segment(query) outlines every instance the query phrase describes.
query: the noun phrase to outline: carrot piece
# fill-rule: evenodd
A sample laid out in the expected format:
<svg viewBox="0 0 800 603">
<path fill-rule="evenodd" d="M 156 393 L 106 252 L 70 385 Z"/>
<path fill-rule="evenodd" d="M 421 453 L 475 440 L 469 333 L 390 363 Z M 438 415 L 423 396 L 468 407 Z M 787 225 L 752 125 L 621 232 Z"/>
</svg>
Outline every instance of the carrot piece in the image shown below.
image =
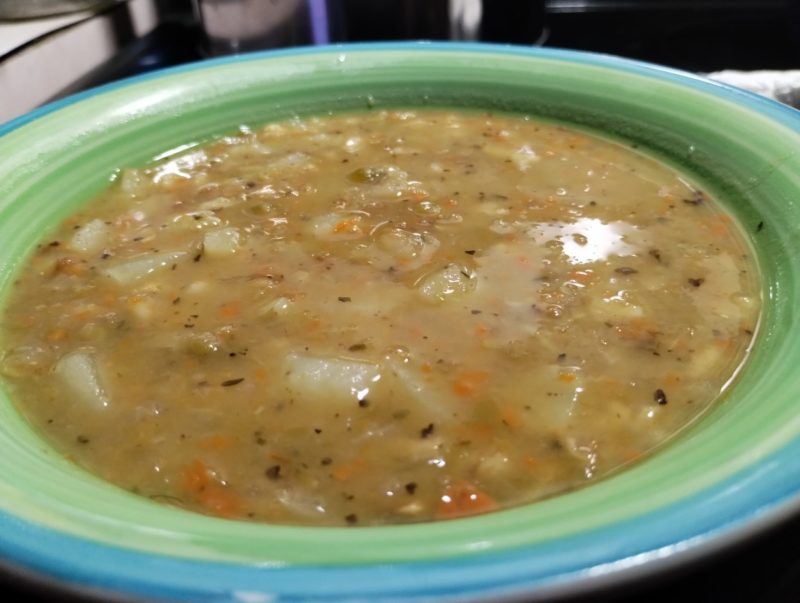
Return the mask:
<svg viewBox="0 0 800 603">
<path fill-rule="evenodd" d="M 337 223 L 334 227 L 333 232 L 337 234 L 346 233 L 356 233 L 360 232 L 360 219 L 357 217 L 343 220 Z"/>
<path fill-rule="evenodd" d="M 486 324 L 482 323 L 478 323 L 475 327 L 474 331 L 476 336 L 481 337 L 485 337 L 489 333 L 490 329 Z"/>
<path fill-rule="evenodd" d="M 596 380 L 597 393 L 607 397 L 620 399 L 624 397 L 628 388 L 626 383 L 614 377 L 606 375 Z"/>
<path fill-rule="evenodd" d="M 219 308 L 218 313 L 220 317 L 231 318 L 239 315 L 241 311 L 241 305 L 239 301 L 232 301 L 222 304 Z"/>
<path fill-rule="evenodd" d="M 67 331 L 62 328 L 57 328 L 47 333 L 47 340 L 52 343 L 56 343 L 65 339 L 67 335 Z"/>
<path fill-rule="evenodd" d="M 523 424 L 522 414 L 518 408 L 510 405 L 506 405 L 500 408 L 500 417 L 503 423 L 512 429 L 519 429 Z"/>
<path fill-rule="evenodd" d="M 352 473 L 350 465 L 338 465 L 332 469 L 332 474 L 335 479 L 339 481 L 345 481 L 350 477 Z"/>
<path fill-rule="evenodd" d="M 234 444 L 234 440 L 231 436 L 217 435 L 211 436 L 200 441 L 200 444 L 203 448 L 220 450 L 228 448 Z"/>
<path fill-rule="evenodd" d="M 232 517 L 239 514 L 242 505 L 240 497 L 228 487 L 214 480 L 208 467 L 201 459 L 196 459 L 183 470 L 183 486 L 186 491 L 193 496 L 194 500 L 208 511 L 220 517 Z"/>
<path fill-rule="evenodd" d="M 340 464 L 333 468 L 332 473 L 335 480 L 342 481 L 346 481 L 363 471 L 366 467 L 366 463 L 363 458 L 358 458 L 350 463 Z"/>
<path fill-rule="evenodd" d="M 559 381 L 566 383 L 570 383 L 576 379 L 576 374 L 571 372 L 565 371 L 560 371 L 558 377 Z"/>
<path fill-rule="evenodd" d="M 72 317 L 75 320 L 81 321 L 85 321 L 92 317 L 97 311 L 90 307 L 88 308 L 84 308 L 75 312 Z"/>
<path fill-rule="evenodd" d="M 210 480 L 209 475 L 208 468 L 204 462 L 200 459 L 196 459 L 183 470 L 183 485 L 184 489 L 193 492 L 198 491 L 208 484 Z"/>
<path fill-rule="evenodd" d="M 728 337 L 721 337 L 714 340 L 714 344 L 718 347 L 723 350 L 727 350 L 728 348 L 732 347 L 733 343 L 732 338 Z"/>
<path fill-rule="evenodd" d="M 478 389 L 485 384 L 489 376 L 488 372 L 477 370 L 463 371 L 457 378 L 453 385 L 453 389 L 456 394 L 466 397 L 475 394 Z"/>
<path fill-rule="evenodd" d="M 719 217 L 709 223 L 707 227 L 710 233 L 717 237 L 723 237 L 728 236 L 730 231 L 729 224 L 728 220 L 721 217 Z"/>
<path fill-rule="evenodd" d="M 440 499 L 436 515 L 437 519 L 448 519 L 490 512 L 497 509 L 498 505 L 491 496 L 468 482 L 460 482 L 455 484 L 448 484 Z"/>
<path fill-rule="evenodd" d="M 592 280 L 594 275 L 592 270 L 574 270 L 567 273 L 568 280 L 574 281 L 583 284 L 589 284 Z"/>
</svg>

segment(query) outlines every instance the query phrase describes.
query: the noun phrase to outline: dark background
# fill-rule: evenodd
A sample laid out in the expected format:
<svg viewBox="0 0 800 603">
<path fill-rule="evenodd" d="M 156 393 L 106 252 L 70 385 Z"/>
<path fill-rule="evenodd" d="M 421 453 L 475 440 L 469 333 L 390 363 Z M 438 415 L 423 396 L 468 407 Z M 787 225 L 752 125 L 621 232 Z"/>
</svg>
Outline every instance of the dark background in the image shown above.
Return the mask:
<svg viewBox="0 0 800 603">
<path fill-rule="evenodd" d="M 483 20 L 477 38 L 483 40 L 585 50 L 615 54 L 701 73 L 727 69 L 752 70 L 777 70 L 800 69 L 800 0 L 484 0 Z M 576 603 L 592 601 L 650 602 L 711 601 L 777 603 L 800 601 L 800 514 L 762 533 L 676 569 L 574 599 Z M 331 0 L 327 3 L 330 20 L 327 34 L 332 42 L 401 39 L 446 39 L 453 36 L 446 23 L 447 0 Z M 189 0 L 161 0 L 162 24 L 154 32 L 125 48 L 119 55 L 60 95 L 162 67 L 201 59 L 211 54 L 212 45 L 204 34 Z M 7 568 L 0 572 L 0 591 L 11 601 L 55 600 L 53 586 Z M 59 591 L 58 600 L 85 601 L 86 596 Z M 305 41 L 299 33 L 295 41 Z M 292 43 L 291 35 L 283 43 Z"/>
<path fill-rule="evenodd" d="M 608 53 L 701 73 L 726 69 L 749 70 L 779 70 L 800 69 L 800 0 L 473 0 L 483 4 L 483 18 L 477 40 L 534 45 Z M 323 2 L 327 7 L 329 41 L 334 42 L 453 38 L 447 23 L 448 0 L 307 0 Z M 151 34 L 128 47 L 117 57 L 66 92 L 70 92 L 148 70 L 213 56 L 214 44 L 204 36 L 192 3 L 205 0 L 158 0 L 163 24 Z M 294 24 L 293 28 L 282 36 L 264 43 L 273 46 L 311 42 L 302 24 Z"/>
</svg>

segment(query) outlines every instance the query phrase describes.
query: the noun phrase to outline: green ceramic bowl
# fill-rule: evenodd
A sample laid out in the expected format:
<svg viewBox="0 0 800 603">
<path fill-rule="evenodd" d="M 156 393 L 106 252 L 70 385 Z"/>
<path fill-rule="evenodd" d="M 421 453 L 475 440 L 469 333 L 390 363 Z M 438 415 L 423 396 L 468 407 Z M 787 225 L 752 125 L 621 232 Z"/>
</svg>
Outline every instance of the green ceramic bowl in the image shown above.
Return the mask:
<svg viewBox="0 0 800 603">
<path fill-rule="evenodd" d="M 210 518 L 153 503 L 93 478 L 53 452 L 19 416 L 7 394 L 0 397 L 0 559 L 7 565 L 90 592 L 174 600 L 255 602 L 315 598 L 336 599 L 527 598 L 591 588 L 692 558 L 779 519 L 800 506 L 800 372 L 800 340 L 796 308 L 800 299 L 800 114 L 769 101 L 679 72 L 614 58 L 570 52 L 473 45 L 387 44 L 284 51 L 201 63 L 115 84 L 47 107 L 0 128 L 0 292 L 6 293 L 17 269 L 45 230 L 102 190 L 119 166 L 144 163 L 165 150 L 230 131 L 243 122 L 255 124 L 299 114 L 399 106 L 475 107 L 532 114 L 596 130 L 635 143 L 679 167 L 721 197 L 748 232 L 763 270 L 765 308 L 755 350 L 726 399 L 648 460 L 585 489 L 534 504 L 478 517 L 432 524 L 355 529 L 278 527 Z"/>
</svg>

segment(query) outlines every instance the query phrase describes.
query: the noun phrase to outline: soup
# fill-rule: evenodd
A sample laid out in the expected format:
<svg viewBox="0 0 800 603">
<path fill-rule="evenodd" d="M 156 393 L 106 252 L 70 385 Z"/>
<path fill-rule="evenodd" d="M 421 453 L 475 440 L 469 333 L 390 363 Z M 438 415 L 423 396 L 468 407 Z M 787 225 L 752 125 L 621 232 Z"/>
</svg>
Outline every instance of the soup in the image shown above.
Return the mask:
<svg viewBox="0 0 800 603">
<path fill-rule="evenodd" d="M 86 469 L 132 492 L 194 511 L 229 518 L 304 525 L 369 525 L 449 519 L 524 504 L 594 482 L 648 453 L 706 410 L 734 378 L 752 341 L 760 310 L 760 287 L 755 261 L 738 227 L 705 192 L 673 170 L 624 145 L 524 117 L 421 109 L 311 118 L 240 130 L 216 141 L 175 151 L 146 167 L 121 170 L 110 189 L 44 239 L 14 282 L 3 316 L 2 371 L 24 416 L 57 448 Z"/>
</svg>

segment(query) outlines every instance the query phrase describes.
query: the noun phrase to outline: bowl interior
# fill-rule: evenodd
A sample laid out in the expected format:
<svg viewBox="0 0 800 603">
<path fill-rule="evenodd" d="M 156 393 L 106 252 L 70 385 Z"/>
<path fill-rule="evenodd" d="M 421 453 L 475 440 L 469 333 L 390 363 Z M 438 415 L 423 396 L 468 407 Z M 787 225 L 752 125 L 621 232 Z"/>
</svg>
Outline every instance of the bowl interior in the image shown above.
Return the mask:
<svg viewBox="0 0 800 603">
<path fill-rule="evenodd" d="M 51 450 L 20 417 L 6 393 L 0 401 L 0 523 L 21 522 L 127 550 L 214 562 L 332 565 L 443 560 L 525 549 L 547 556 L 583 547 L 572 565 L 622 558 L 695 536 L 703 536 L 789 497 L 800 484 L 800 463 L 784 458 L 800 432 L 800 416 L 795 411 L 800 338 L 794 337 L 800 268 L 796 223 L 800 225 L 800 137 L 797 116 L 769 102 L 685 75 L 617 59 L 565 52 L 449 45 L 370 46 L 291 51 L 221 60 L 135 80 L 8 126 L 0 144 L 0 290 L 5 296 L 22 261 L 46 230 L 104 188 L 119 167 L 141 164 L 170 149 L 208 139 L 245 123 L 254 125 L 295 115 L 395 107 L 448 106 L 525 113 L 588 129 L 632 143 L 674 165 L 716 194 L 739 220 L 759 258 L 764 284 L 764 311 L 756 345 L 748 363 L 723 401 L 652 457 L 591 487 L 527 506 L 480 517 L 434 524 L 358 529 L 276 527 L 226 521 L 187 513 L 136 497 L 86 474 Z M 774 462 L 786 477 L 783 491 L 754 492 L 747 485 L 746 476 Z M 666 508 L 686 519 L 679 529 L 644 521 Z M 687 511 L 713 491 L 718 498 L 716 514 Z M 608 529 L 627 543 L 593 550 Z M 720 497 L 734 487 L 738 497 Z"/>
</svg>

